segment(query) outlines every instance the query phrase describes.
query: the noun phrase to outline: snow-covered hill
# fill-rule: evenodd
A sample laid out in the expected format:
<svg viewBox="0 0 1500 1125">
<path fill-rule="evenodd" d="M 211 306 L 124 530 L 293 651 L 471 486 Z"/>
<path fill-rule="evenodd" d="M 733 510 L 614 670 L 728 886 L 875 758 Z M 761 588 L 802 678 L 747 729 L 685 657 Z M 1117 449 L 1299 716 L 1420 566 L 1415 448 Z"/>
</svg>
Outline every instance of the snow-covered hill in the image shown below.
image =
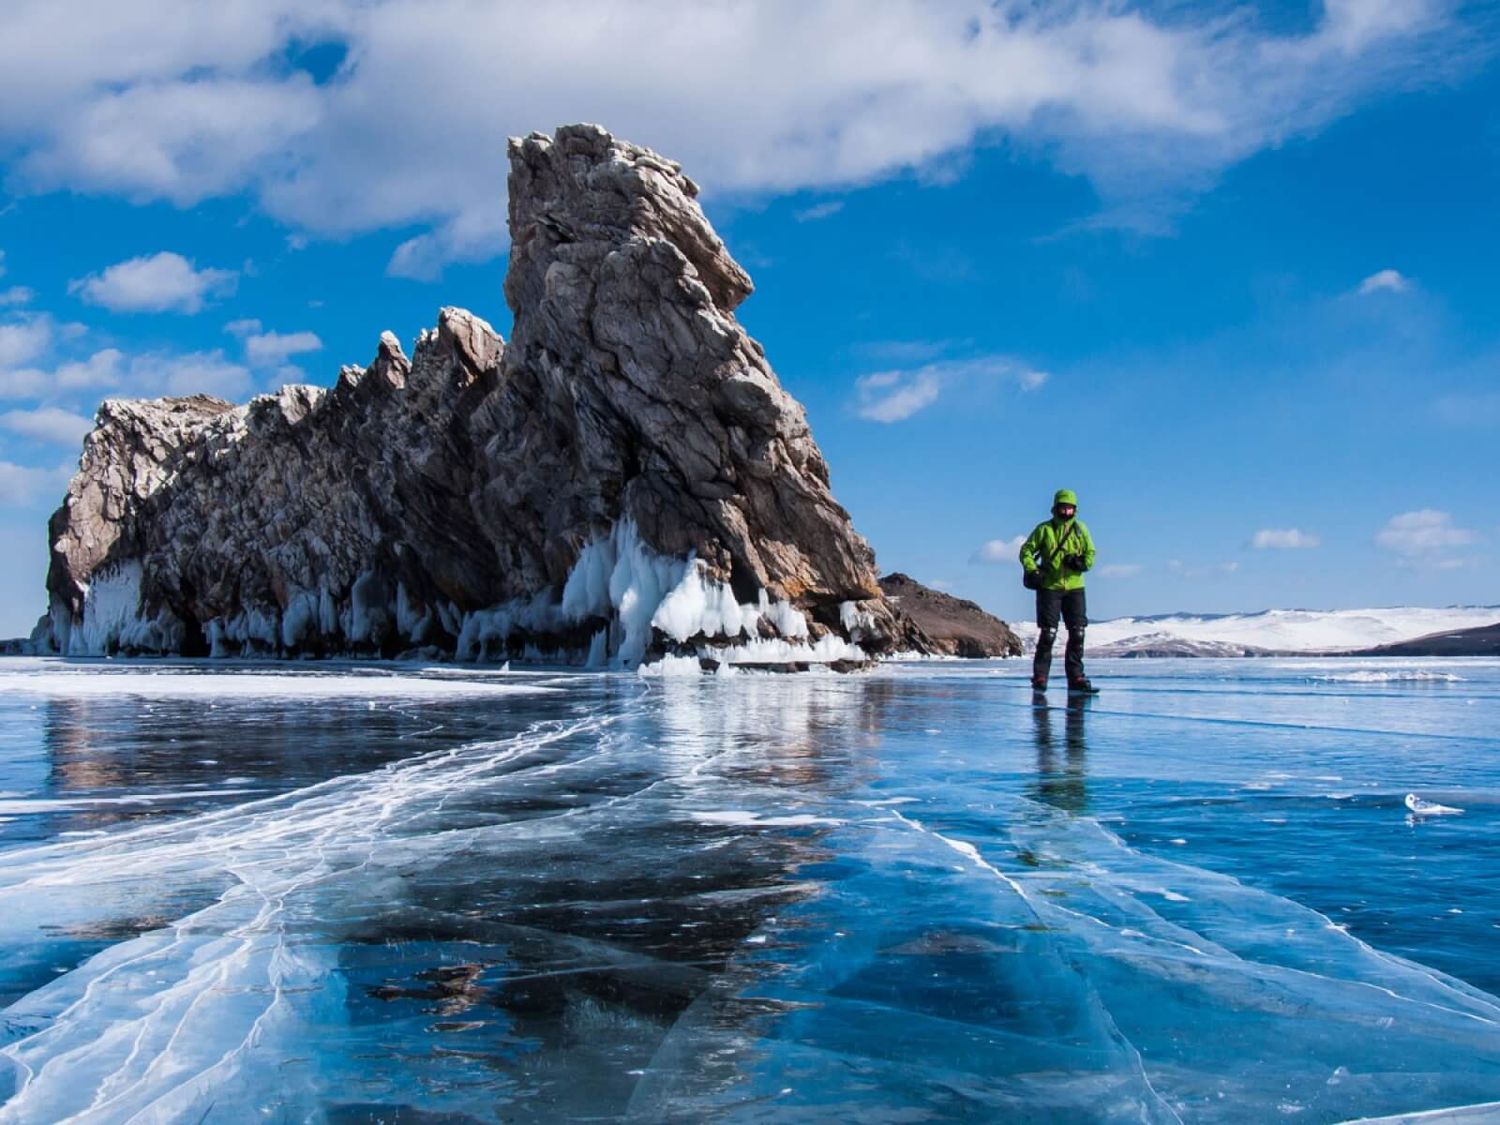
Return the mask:
<svg viewBox="0 0 1500 1125">
<path fill-rule="evenodd" d="M 1325 611 L 1309 610 L 1271 610 L 1249 614 L 1131 617 L 1091 622 L 1087 635 L 1089 653 L 1100 656 L 1146 655 L 1245 656 L 1291 653 L 1343 652 L 1409 640 L 1435 633 L 1500 623 L 1500 606 L 1434 608 L 1404 607 Z M 1030 651 L 1037 629 L 1032 622 L 1012 624 Z"/>
</svg>

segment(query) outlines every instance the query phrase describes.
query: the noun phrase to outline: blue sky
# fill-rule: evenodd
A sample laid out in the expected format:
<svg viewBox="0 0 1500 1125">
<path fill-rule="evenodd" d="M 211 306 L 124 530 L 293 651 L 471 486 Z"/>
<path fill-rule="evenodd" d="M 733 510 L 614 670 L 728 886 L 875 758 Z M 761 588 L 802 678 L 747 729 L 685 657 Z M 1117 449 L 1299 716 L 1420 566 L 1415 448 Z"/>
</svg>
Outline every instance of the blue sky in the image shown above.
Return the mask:
<svg viewBox="0 0 1500 1125">
<path fill-rule="evenodd" d="M 465 5 L 464 0 L 193 5 L 177 0 L 127 5 L 19 1 L 0 22 L 0 533 L 0 636 L 26 633 L 45 603 L 46 528 L 100 397 L 208 391 L 239 400 L 289 381 L 331 383 L 341 363 L 368 361 L 384 328 L 409 342 L 445 304 L 468 306 L 505 332 L 504 137 L 587 119 L 684 162 L 721 234 L 758 283 L 739 315 L 808 412 L 840 496 L 886 570 L 900 569 L 1017 619 L 1029 613 L 1009 544 L 1044 516 L 1053 488 L 1074 487 L 1100 548 L 1091 614 L 1498 602 L 1500 440 L 1500 116 L 1500 31 L 1490 10 L 1414 0 L 1252 6 L 849 3 Z"/>
</svg>

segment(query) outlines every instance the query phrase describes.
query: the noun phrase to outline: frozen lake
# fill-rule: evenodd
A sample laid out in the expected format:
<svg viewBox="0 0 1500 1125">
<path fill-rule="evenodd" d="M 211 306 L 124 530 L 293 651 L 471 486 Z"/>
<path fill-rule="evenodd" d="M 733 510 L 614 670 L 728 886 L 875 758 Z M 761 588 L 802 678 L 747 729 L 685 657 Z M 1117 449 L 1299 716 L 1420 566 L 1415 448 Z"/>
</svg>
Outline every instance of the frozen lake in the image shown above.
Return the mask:
<svg viewBox="0 0 1500 1125">
<path fill-rule="evenodd" d="M 477 1121 L 1338 1121 L 1500 1101 L 1500 661 L 1092 661 L 1098 699 L 1033 707 L 1024 661 L 909 664 L 866 675 L 640 677 L 374 665 L 122 664 L 3 659 L 0 676 L 0 1122 Z M 1412 817 L 1407 793 L 1463 812 Z M 1496 1120 L 1496 1106 L 1453 1119 Z"/>
</svg>

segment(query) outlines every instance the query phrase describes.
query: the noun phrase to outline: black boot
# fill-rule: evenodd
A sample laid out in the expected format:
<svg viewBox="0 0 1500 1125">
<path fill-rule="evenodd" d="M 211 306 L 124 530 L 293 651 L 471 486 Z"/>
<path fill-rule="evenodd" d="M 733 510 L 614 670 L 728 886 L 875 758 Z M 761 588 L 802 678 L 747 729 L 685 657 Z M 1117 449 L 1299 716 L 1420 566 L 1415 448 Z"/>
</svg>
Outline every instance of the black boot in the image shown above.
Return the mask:
<svg viewBox="0 0 1500 1125">
<path fill-rule="evenodd" d="M 1052 660 L 1056 633 L 1056 628 L 1041 628 L 1039 632 L 1033 659 L 1032 688 L 1036 691 L 1046 691 Z"/>
<path fill-rule="evenodd" d="M 1068 689 L 1069 695 L 1089 695 L 1098 694 L 1100 689 L 1095 686 L 1084 676 L 1077 679 L 1070 679 Z"/>
</svg>

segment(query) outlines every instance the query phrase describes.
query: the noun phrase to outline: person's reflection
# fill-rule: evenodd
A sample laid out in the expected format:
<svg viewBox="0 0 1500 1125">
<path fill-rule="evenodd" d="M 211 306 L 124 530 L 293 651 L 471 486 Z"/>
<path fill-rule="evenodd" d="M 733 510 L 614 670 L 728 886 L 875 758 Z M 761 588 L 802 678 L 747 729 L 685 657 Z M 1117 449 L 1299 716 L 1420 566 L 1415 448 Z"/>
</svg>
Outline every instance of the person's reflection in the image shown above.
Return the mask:
<svg viewBox="0 0 1500 1125">
<path fill-rule="evenodd" d="M 1038 706 L 1033 708 L 1037 754 L 1036 781 L 1028 788 L 1035 799 L 1071 813 L 1084 813 L 1088 808 L 1085 715 L 1091 700 L 1089 696 L 1070 696 L 1065 711 L 1063 748 L 1065 756 L 1060 764 L 1053 732 L 1053 708 Z"/>
</svg>

